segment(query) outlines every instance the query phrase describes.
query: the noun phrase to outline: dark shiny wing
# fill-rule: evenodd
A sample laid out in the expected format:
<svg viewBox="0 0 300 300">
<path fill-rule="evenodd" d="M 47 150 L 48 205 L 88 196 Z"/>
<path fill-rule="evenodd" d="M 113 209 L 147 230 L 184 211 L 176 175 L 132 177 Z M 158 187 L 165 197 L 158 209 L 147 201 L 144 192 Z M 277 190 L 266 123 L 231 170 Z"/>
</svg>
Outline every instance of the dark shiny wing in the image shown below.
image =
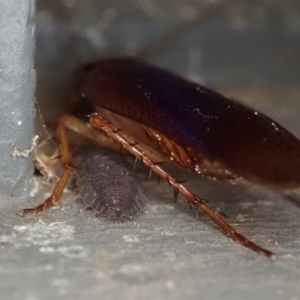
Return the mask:
<svg viewBox="0 0 300 300">
<path fill-rule="evenodd" d="M 216 162 L 225 169 L 248 180 L 279 188 L 291 188 L 298 187 L 300 183 L 300 141 L 277 123 L 264 115 L 252 109 L 237 103 L 211 90 L 181 78 L 169 72 L 137 60 L 126 58 L 104 60 L 84 67 L 80 70 L 83 79 L 79 85 L 79 93 L 90 100 L 96 105 L 126 117 L 155 130 L 171 140 L 182 148 L 189 149 L 190 155 L 199 153 L 211 162 Z M 89 80 L 85 80 L 87 76 Z"/>
</svg>

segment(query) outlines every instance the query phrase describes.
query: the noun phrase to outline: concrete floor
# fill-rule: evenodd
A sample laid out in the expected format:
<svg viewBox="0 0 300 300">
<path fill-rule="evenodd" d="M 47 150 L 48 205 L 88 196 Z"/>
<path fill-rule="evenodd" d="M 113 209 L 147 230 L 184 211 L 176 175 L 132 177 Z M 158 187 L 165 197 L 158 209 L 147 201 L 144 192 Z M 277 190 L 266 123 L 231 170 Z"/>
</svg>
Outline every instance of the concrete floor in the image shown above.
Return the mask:
<svg viewBox="0 0 300 300">
<path fill-rule="evenodd" d="M 197 221 L 194 212 L 186 212 L 186 203 L 182 198 L 176 206 L 172 202 L 172 192 L 167 183 L 162 183 L 158 187 L 155 179 L 148 179 L 146 173 L 142 172 L 139 176 L 149 200 L 148 212 L 137 217 L 134 223 L 115 224 L 105 219 L 94 217 L 92 210 L 81 211 L 83 205 L 72 192 L 66 192 L 60 207 L 55 207 L 41 214 L 22 218 L 16 215 L 22 204 L 1 205 L 0 216 L 1 220 L 0 237 L 1 252 L 0 261 L 0 283 L 1 299 L 24 299 L 28 300 L 43 299 L 202 299 L 300 299 L 300 209 L 293 204 L 277 194 L 251 186 L 237 185 L 233 186 L 222 183 L 200 180 L 188 174 L 184 174 L 191 188 L 203 196 L 212 200 L 211 206 L 219 209 L 228 216 L 227 220 L 239 231 L 259 244 L 275 252 L 279 256 L 275 262 L 248 250 L 234 243 L 228 238 L 202 213 Z M 49 191 L 48 187 L 39 190 L 30 203 L 38 203 Z M 35 184 L 40 185 L 40 179 L 34 178 Z"/>
<path fill-rule="evenodd" d="M 71 191 L 65 193 L 60 207 L 55 207 L 39 215 L 22 218 L 16 215 L 20 207 L 29 206 L 42 200 L 48 195 L 51 189 L 41 183 L 41 178 L 33 178 L 32 198 L 28 204 L 1 204 L 1 213 L 0 242 L 1 246 L 0 267 L 1 279 L 0 283 L 1 299 L 141 299 L 288 299 L 293 300 L 300 299 L 300 196 L 295 193 L 290 198 L 250 185 L 231 185 L 220 182 L 211 182 L 185 172 L 180 173 L 180 177 L 188 180 L 189 187 L 203 197 L 211 200 L 210 205 L 227 215 L 227 221 L 239 231 L 260 245 L 275 252 L 278 257 L 274 262 L 234 243 L 228 238 L 202 213 L 197 221 L 194 212 L 186 212 L 186 201 L 181 198 L 177 205 L 173 204 L 172 191 L 166 182 L 158 186 L 155 178 L 149 179 L 147 170 L 141 169 L 137 175 L 145 191 L 149 201 L 147 213 L 139 215 L 133 223 L 114 224 L 105 219 L 94 217 L 92 211 L 80 211 L 84 206 Z M 290 105 L 281 105 L 275 96 L 266 99 L 261 109 L 270 112 L 275 119 L 279 121 L 299 136 L 300 93 L 295 92 L 290 95 Z M 254 102 L 258 94 L 247 92 L 248 102 Z M 282 99 L 283 95 L 277 94 L 278 99 Z M 282 94 L 288 94 L 282 90 Z"/>
<path fill-rule="evenodd" d="M 116 224 L 104 219 L 94 217 L 92 210 L 81 211 L 83 205 L 72 191 L 65 192 L 60 205 L 41 214 L 22 218 L 16 215 L 19 209 L 42 201 L 52 189 L 42 184 L 41 178 L 35 177 L 32 182 L 32 197 L 28 203 L 11 203 L 7 201 L 0 201 L 0 298 L 5 300 L 90 299 L 220 299 L 224 300 L 245 299 L 300 300 L 300 195 L 292 194 L 293 202 L 274 192 L 250 185 L 231 185 L 220 182 L 210 182 L 186 172 L 180 173 L 180 177 L 188 180 L 187 185 L 200 196 L 211 200 L 210 205 L 225 214 L 229 223 L 241 233 L 268 249 L 274 251 L 278 257 L 276 261 L 271 261 L 232 242 L 202 213 L 197 220 L 193 211 L 186 212 L 186 202 L 182 197 L 177 205 L 173 205 L 173 193 L 168 184 L 162 182 L 158 187 L 155 177 L 149 179 L 147 170 L 141 169 L 137 174 L 149 200 L 148 213 L 139 215 L 133 223 Z M 260 57 L 259 51 L 248 60 L 248 51 L 244 53 L 244 67 L 231 64 L 241 57 L 228 51 L 221 67 L 214 65 L 216 56 L 212 55 L 208 62 L 200 55 L 213 54 L 210 49 L 202 49 L 200 54 L 195 56 L 195 44 L 187 45 L 182 42 L 164 52 L 158 61 L 165 65 L 190 74 L 194 79 L 205 78 L 231 97 L 239 99 L 272 117 L 300 138 L 300 92 L 294 75 L 300 70 L 296 59 L 292 60 L 293 53 L 299 54 L 296 38 L 295 48 L 275 35 L 270 33 L 270 41 L 259 35 L 258 41 L 264 41 L 268 49 L 273 37 L 283 48 L 274 48 Z M 58 22 L 47 10 L 55 1 L 38 1 L 49 7 L 38 13 L 38 44 L 37 55 L 38 85 L 37 98 L 45 102 L 39 105 L 49 114 L 68 92 L 64 90 L 66 66 L 64 51 L 59 51 L 53 41 L 63 37 L 63 30 L 53 30 L 50 24 Z M 108 43 L 101 54 L 110 54 L 125 49 L 124 43 L 109 39 L 115 36 L 126 38 L 119 32 L 120 24 L 112 22 L 117 25 L 111 32 L 104 30 L 102 38 Z M 123 15 L 121 10 L 121 29 L 131 25 Z M 285 49 L 289 55 L 286 62 L 278 49 Z M 181 67 L 188 64 L 200 70 L 195 76 L 192 69 Z M 227 31 L 227 38 L 231 38 L 237 31 Z M 292 72 L 288 72 L 284 69 L 289 62 Z M 100 12 L 107 14 L 112 13 L 111 8 Z M 285 79 L 292 84 L 279 84 Z M 82 4 L 98 1 L 78 1 Z M 42 114 L 46 121 L 52 117 Z M 98 11 L 92 8 L 92 14 L 97 15 Z M 220 78 L 224 79 L 224 85 L 220 86 Z M 148 16 L 142 16 L 148 25 Z M 237 84 L 233 84 L 237 78 L 242 80 Z M 216 41 L 224 35 L 221 31 Z M 200 66 L 194 62 L 202 59 Z M 131 1 L 140 4 L 146 1 Z M 278 53 L 278 62 L 273 56 Z M 96 32 L 87 30 L 92 36 Z M 176 5 L 172 14 L 179 9 Z M 193 63 L 188 59 L 193 55 Z M 162 16 L 170 11 L 164 10 Z M 215 75 L 220 71 L 220 77 Z"/>
</svg>

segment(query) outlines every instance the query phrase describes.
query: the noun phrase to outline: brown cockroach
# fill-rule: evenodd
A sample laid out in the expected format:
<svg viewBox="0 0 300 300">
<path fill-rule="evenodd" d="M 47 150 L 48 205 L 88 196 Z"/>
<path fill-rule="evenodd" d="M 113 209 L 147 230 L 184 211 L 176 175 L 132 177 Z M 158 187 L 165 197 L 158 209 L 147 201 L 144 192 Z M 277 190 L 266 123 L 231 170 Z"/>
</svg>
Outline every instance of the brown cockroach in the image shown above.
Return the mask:
<svg viewBox="0 0 300 300">
<path fill-rule="evenodd" d="M 226 181 L 238 178 L 276 190 L 282 190 L 298 188 L 300 184 L 300 141 L 289 132 L 270 118 L 259 112 L 225 97 L 217 92 L 178 76 L 168 71 L 146 63 L 141 60 L 125 57 L 100 60 L 84 65 L 77 70 L 78 80 L 75 91 L 70 97 L 69 106 L 74 112 L 83 103 L 89 110 L 89 121 L 95 130 L 103 132 L 165 180 L 186 198 L 188 202 L 202 210 L 233 240 L 250 249 L 271 258 L 275 258 L 274 253 L 255 244 L 237 232 L 201 198 L 185 187 L 182 183 L 165 171 L 163 167 L 165 163 L 172 161 L 187 169 L 206 177 Z M 82 123 L 69 115 L 68 111 L 60 116 L 57 123 L 56 136 L 60 144 L 60 153 L 64 171 L 51 196 L 43 203 L 35 208 L 23 209 L 20 214 L 40 212 L 57 203 L 72 172 L 72 157 L 65 127 L 88 134 Z"/>
<path fill-rule="evenodd" d="M 298 188 L 300 180 L 300 141 L 276 122 L 259 112 L 231 100 L 214 91 L 184 79 L 167 71 L 132 58 L 112 58 L 89 64 L 78 69 L 79 79 L 76 91 L 72 96 L 72 101 L 85 102 L 93 106 L 94 111 L 90 116 L 90 121 L 94 128 L 104 132 L 169 183 L 191 203 L 204 211 L 211 218 L 235 241 L 257 252 L 273 258 L 273 253 L 260 247 L 238 233 L 199 197 L 190 191 L 181 183 L 163 170 L 162 166 L 168 159 L 174 161 L 183 167 L 209 177 L 228 181 L 238 177 L 250 182 L 280 190 Z M 63 115 L 59 118 L 56 134 L 59 141 L 62 163 L 65 170 L 51 196 L 42 204 L 35 208 L 22 210 L 21 213 L 39 212 L 57 203 L 72 171 L 72 159 L 65 127 L 79 128 L 74 120 L 69 115 Z"/>
</svg>

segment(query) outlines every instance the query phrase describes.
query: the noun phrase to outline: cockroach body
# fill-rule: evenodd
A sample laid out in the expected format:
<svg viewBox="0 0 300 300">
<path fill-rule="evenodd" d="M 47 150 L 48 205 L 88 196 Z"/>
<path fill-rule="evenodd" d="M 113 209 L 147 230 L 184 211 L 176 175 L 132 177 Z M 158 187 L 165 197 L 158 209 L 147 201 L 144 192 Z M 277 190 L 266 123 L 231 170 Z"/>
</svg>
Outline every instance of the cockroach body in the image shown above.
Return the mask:
<svg viewBox="0 0 300 300">
<path fill-rule="evenodd" d="M 78 157 L 80 167 L 74 171 L 75 175 L 75 182 L 79 196 L 87 206 L 93 209 L 97 215 L 108 217 L 110 220 L 121 221 L 132 220 L 134 216 L 145 209 L 147 201 L 145 196 L 140 186 L 136 180 L 129 166 L 118 154 L 107 149 L 103 149 L 95 151 L 86 151 Z"/>
<path fill-rule="evenodd" d="M 88 64 L 77 70 L 79 81 L 71 102 L 73 107 L 77 101 L 92 105 L 94 113 L 90 114 L 90 121 L 94 128 L 104 132 L 121 145 L 138 159 L 142 160 L 149 168 L 167 181 L 192 204 L 201 209 L 214 221 L 235 241 L 252 250 L 272 258 L 276 257 L 273 253 L 255 244 L 237 232 L 199 197 L 187 189 L 177 180 L 162 169 L 162 164 L 172 160 L 181 166 L 210 178 L 229 181 L 240 178 L 253 183 L 280 190 L 296 188 L 300 187 L 300 141 L 281 126 L 263 114 L 229 99 L 214 91 L 184 79 L 167 71 L 133 58 L 111 58 Z M 71 171 L 72 160 L 64 127 L 75 127 L 66 124 L 66 116 L 61 116 L 59 120 L 56 134 L 59 141 L 63 165 L 65 170 L 51 197 L 38 207 L 21 211 L 22 214 L 42 211 L 58 201 Z"/>
<path fill-rule="evenodd" d="M 121 58 L 100 61 L 94 64 L 90 64 L 80 69 L 83 75 L 78 87 L 78 93 L 95 105 L 130 119 L 151 128 L 151 138 L 174 160 L 183 166 L 199 173 L 204 173 L 210 167 L 215 169 L 216 175 L 221 169 L 225 173 L 235 175 L 249 181 L 277 189 L 296 188 L 300 186 L 300 141 L 281 126 L 266 116 L 252 109 L 231 100 L 214 91 L 176 76 L 169 72 L 134 59 Z M 163 143 L 163 137 L 173 142 L 168 149 Z M 203 161 L 207 162 L 204 167 Z"/>
</svg>

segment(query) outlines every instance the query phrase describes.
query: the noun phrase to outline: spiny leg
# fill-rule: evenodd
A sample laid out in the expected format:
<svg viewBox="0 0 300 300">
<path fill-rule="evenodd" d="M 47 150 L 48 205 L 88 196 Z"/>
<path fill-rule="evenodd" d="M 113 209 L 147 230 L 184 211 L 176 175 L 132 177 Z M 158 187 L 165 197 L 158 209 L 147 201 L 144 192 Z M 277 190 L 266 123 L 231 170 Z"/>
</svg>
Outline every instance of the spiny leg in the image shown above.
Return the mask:
<svg viewBox="0 0 300 300">
<path fill-rule="evenodd" d="M 174 161 L 181 166 L 208 178 L 221 180 L 224 181 L 231 181 L 239 179 L 240 176 L 231 173 L 223 166 L 218 163 L 209 161 L 204 154 L 191 148 L 184 147 L 162 134 L 158 131 L 144 125 L 142 125 L 143 128 L 148 135 L 161 150 L 164 153 Z"/>
<path fill-rule="evenodd" d="M 144 145 L 136 142 L 133 138 L 129 136 L 123 131 L 118 128 L 96 113 L 90 115 L 90 123 L 96 128 L 105 132 L 109 136 L 113 138 L 117 141 L 127 150 L 150 168 L 161 177 L 168 181 L 170 185 L 171 185 L 176 189 L 191 203 L 195 205 L 203 211 L 234 241 L 258 253 L 273 259 L 277 258 L 274 253 L 259 246 L 242 235 L 240 234 L 219 215 L 205 203 L 205 201 L 193 193 L 184 186 L 160 167 L 160 164 L 155 163 L 148 155 L 145 155 L 144 149 Z"/>
<path fill-rule="evenodd" d="M 34 208 L 22 209 L 18 214 L 22 216 L 29 213 L 38 213 L 43 211 L 52 206 L 57 204 L 64 189 L 67 183 L 69 178 L 72 171 L 71 166 L 72 158 L 70 152 L 68 139 L 64 122 L 64 115 L 58 119 L 58 124 L 56 130 L 56 136 L 59 142 L 59 146 L 61 157 L 62 164 L 64 169 L 64 171 L 55 187 L 55 188 L 51 196 L 48 198 L 41 204 Z"/>
</svg>

